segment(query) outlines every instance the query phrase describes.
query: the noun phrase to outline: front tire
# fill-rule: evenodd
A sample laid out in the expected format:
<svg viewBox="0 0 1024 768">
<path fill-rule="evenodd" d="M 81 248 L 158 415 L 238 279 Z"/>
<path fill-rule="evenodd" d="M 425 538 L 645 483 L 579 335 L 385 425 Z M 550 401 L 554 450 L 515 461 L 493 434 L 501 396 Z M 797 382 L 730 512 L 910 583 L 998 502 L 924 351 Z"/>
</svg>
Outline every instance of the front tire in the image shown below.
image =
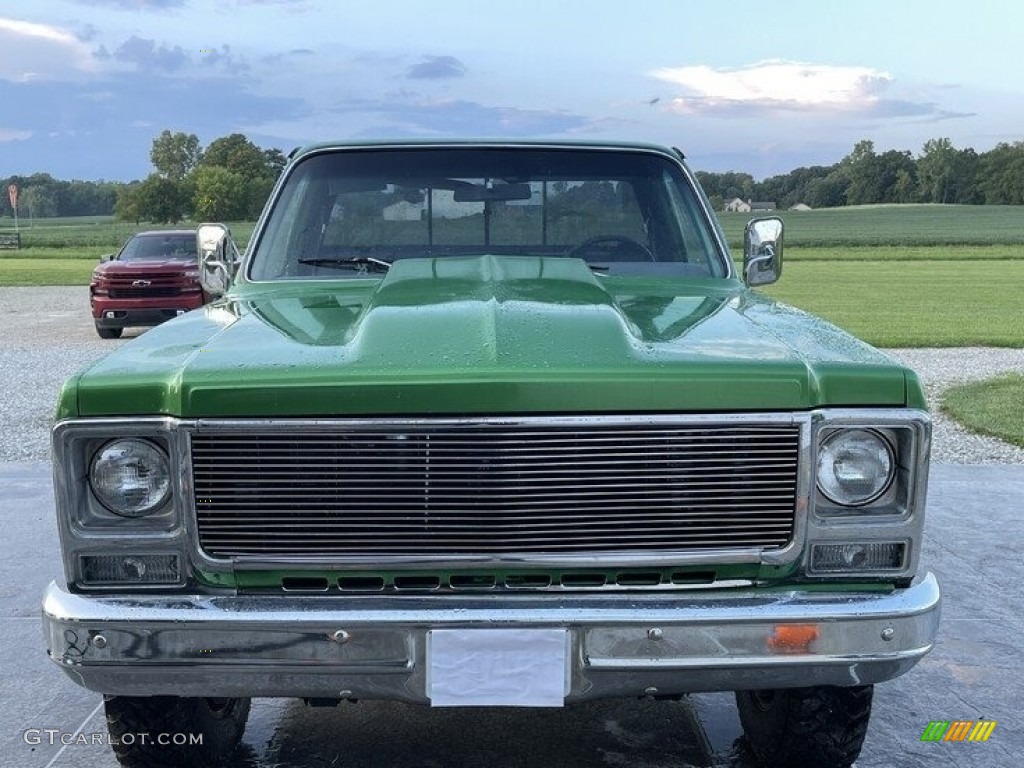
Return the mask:
<svg viewBox="0 0 1024 768">
<path fill-rule="evenodd" d="M 250 698 L 189 698 L 170 696 L 140 697 L 109 696 L 104 701 L 108 729 L 116 758 L 124 768 L 176 768 L 180 766 L 195 766 L 205 768 L 221 765 L 237 747 L 243 734 L 251 703 Z M 198 737 L 199 743 L 192 743 Z"/>
<path fill-rule="evenodd" d="M 866 735 L 871 709 L 873 686 L 849 687 L 820 686 L 807 688 L 743 691 L 736 691 L 736 697 L 740 718 L 747 741 L 761 765 L 794 768 L 849 768 L 859 755 Z"/>
<path fill-rule="evenodd" d="M 96 330 L 101 339 L 117 339 L 121 337 L 123 330 L 122 328 L 112 327 L 102 327 L 97 324 Z"/>
</svg>

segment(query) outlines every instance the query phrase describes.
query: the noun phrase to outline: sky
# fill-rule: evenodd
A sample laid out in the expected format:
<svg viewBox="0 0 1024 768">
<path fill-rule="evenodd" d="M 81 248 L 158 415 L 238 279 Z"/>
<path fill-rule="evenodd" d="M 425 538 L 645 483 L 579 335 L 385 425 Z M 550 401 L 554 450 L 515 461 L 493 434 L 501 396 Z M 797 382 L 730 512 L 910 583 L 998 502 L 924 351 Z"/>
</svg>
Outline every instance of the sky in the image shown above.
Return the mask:
<svg viewBox="0 0 1024 768">
<path fill-rule="evenodd" d="M 44 171 L 60 178 L 131 180 L 148 175 L 151 140 L 164 129 L 197 134 L 202 144 L 239 131 L 261 146 L 285 150 L 311 141 L 411 137 L 487 137 L 649 140 L 681 148 L 695 170 L 751 172 L 758 179 L 806 165 L 831 165 L 850 152 L 857 140 L 871 139 L 877 151 L 909 150 L 916 156 L 929 138 L 949 137 L 956 146 L 985 151 L 998 143 L 1024 140 L 1024 78 L 1020 77 L 1024 4 L 1016 0 L 860 0 L 853 2 L 782 0 L 768 4 L 737 0 L 516 0 L 504 3 L 454 0 L 0 0 L 0 177 Z"/>
</svg>

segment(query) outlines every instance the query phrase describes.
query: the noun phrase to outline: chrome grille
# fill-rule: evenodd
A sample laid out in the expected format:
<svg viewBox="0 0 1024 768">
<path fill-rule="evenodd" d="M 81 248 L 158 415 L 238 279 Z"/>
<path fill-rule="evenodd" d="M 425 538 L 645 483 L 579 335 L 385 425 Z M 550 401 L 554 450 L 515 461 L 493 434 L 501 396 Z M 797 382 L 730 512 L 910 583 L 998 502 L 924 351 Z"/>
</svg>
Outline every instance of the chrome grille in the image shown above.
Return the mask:
<svg viewBox="0 0 1024 768">
<path fill-rule="evenodd" d="M 279 421 L 265 429 L 204 429 L 191 436 L 191 450 L 197 522 L 201 546 L 212 557 L 400 555 L 422 556 L 642 552 L 785 546 L 793 534 L 800 427 L 789 424 L 741 424 L 605 423 L 597 419 L 584 422 L 507 424 L 438 422 L 333 424 L 312 429 Z"/>
</svg>

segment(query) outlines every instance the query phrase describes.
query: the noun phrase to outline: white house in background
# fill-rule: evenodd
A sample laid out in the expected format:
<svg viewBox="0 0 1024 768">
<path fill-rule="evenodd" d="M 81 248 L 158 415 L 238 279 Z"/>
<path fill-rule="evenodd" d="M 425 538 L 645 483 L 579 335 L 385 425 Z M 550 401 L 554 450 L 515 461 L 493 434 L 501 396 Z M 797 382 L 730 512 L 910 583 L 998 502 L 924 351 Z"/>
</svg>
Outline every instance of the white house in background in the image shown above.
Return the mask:
<svg viewBox="0 0 1024 768">
<path fill-rule="evenodd" d="M 798 203 L 790 206 L 789 210 L 796 211 L 809 211 L 814 210 L 809 205 L 802 203 Z"/>
<path fill-rule="evenodd" d="M 757 211 L 775 211 L 777 206 L 775 202 L 743 200 L 739 198 L 734 198 L 725 204 L 724 210 L 730 212 L 743 212 L 747 213 Z"/>
</svg>

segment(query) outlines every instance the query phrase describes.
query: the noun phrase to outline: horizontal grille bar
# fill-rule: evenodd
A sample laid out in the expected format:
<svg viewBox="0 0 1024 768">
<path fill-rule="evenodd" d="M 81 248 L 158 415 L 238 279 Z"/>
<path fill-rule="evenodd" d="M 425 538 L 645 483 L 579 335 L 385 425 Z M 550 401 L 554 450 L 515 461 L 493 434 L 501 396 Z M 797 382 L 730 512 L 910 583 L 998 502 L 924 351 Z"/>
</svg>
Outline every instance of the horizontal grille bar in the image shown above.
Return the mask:
<svg viewBox="0 0 1024 768">
<path fill-rule="evenodd" d="M 125 287 L 111 287 L 108 293 L 111 298 L 133 298 L 156 297 L 167 297 L 181 295 L 182 289 L 177 286 L 153 286 L 145 288 Z"/>
<path fill-rule="evenodd" d="M 264 431 L 204 430 L 192 436 L 191 451 L 197 522 L 202 548 L 211 557 L 256 556 L 324 557 L 418 555 L 588 554 L 784 546 L 792 538 L 799 460 L 799 426 L 767 424 L 602 424 L 596 418 L 584 424 L 517 425 L 485 423 L 339 426 L 310 432 L 278 421 Z"/>
</svg>

